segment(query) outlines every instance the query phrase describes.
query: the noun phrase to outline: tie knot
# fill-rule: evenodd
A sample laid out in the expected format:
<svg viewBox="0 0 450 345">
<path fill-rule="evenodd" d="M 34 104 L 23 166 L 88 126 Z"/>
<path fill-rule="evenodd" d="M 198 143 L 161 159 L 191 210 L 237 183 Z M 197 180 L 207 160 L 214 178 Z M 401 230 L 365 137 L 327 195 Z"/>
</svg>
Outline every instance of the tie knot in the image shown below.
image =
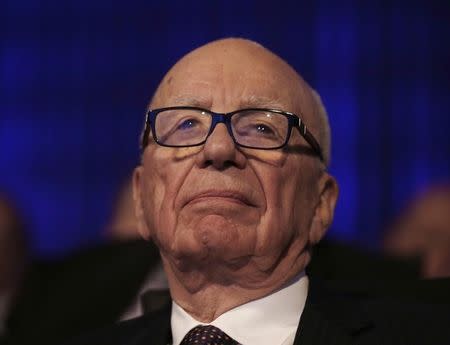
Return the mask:
<svg viewBox="0 0 450 345">
<path fill-rule="evenodd" d="M 228 335 L 218 328 L 214 326 L 210 325 L 202 326 L 199 325 L 191 329 L 186 335 L 181 342 L 180 345 L 238 345 L 240 344 L 228 336 Z"/>
</svg>

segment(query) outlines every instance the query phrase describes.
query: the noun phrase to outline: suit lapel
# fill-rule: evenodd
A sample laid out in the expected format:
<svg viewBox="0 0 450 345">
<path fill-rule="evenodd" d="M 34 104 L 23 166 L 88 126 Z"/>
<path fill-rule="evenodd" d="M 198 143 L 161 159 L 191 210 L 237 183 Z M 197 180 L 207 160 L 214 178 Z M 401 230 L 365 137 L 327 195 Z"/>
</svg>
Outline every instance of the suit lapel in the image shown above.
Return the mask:
<svg viewBox="0 0 450 345">
<path fill-rule="evenodd" d="M 337 345 L 352 344 L 354 339 L 373 328 L 373 323 L 367 316 L 363 309 L 358 304 L 353 302 L 350 297 L 329 290 L 323 285 L 316 281 L 310 279 L 310 286 L 306 303 L 300 321 L 296 335 L 294 345 Z"/>
<path fill-rule="evenodd" d="M 170 321 L 171 310 L 170 305 L 168 307 L 155 313 L 150 313 L 142 318 L 141 319 L 139 324 L 134 327 L 135 331 L 131 337 L 123 345 L 166 345 L 172 343 Z"/>
<path fill-rule="evenodd" d="M 331 323 L 317 310 L 314 307 L 311 303 L 307 303 L 303 312 L 301 318 L 294 342 L 294 345 L 329 345 L 340 344 L 338 345 L 350 344 L 350 338 L 344 334 L 344 332 Z"/>
</svg>

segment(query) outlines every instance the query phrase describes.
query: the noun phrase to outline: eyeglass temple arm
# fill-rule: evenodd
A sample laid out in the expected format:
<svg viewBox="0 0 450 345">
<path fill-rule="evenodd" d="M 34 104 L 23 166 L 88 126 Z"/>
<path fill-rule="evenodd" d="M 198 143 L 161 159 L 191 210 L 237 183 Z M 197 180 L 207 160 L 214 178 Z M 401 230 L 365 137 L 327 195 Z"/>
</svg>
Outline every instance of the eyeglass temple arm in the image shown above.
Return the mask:
<svg viewBox="0 0 450 345">
<path fill-rule="evenodd" d="M 307 128 L 305 124 L 300 120 L 299 119 L 299 123 L 298 128 L 301 134 L 314 150 L 319 156 L 320 160 L 324 163 L 324 159 L 321 147 L 317 141 L 311 133 Z"/>
<path fill-rule="evenodd" d="M 150 116 L 148 112 L 145 117 L 144 131 L 142 132 L 141 143 L 141 150 L 143 151 L 146 147 L 148 144 L 149 137 L 150 131 Z"/>
</svg>

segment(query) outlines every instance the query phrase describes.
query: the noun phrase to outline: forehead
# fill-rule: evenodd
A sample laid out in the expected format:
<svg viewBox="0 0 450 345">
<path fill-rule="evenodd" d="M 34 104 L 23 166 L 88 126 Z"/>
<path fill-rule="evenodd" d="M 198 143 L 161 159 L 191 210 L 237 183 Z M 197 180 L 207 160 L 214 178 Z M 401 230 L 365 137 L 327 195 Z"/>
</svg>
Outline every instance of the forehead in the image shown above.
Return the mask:
<svg viewBox="0 0 450 345">
<path fill-rule="evenodd" d="M 307 93 L 301 79 L 292 68 L 279 58 L 261 48 L 251 49 L 239 47 L 235 49 L 216 48 L 195 51 L 182 59 L 169 71 L 158 88 L 152 108 L 173 105 L 186 105 L 201 106 L 211 108 L 215 106 L 234 107 L 220 110 L 231 111 L 238 107 L 249 107 L 247 106 L 278 108 L 294 112 L 304 112 L 309 105 Z"/>
</svg>

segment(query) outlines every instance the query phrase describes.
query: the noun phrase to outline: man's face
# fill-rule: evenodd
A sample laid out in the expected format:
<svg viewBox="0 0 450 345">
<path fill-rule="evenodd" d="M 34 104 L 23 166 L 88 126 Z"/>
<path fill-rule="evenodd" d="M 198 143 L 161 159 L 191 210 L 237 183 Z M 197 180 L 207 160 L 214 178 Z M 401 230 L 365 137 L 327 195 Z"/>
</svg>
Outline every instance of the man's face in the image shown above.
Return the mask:
<svg viewBox="0 0 450 345">
<path fill-rule="evenodd" d="M 308 240 L 308 233 L 319 197 L 320 162 L 318 157 L 307 155 L 300 148 L 308 146 L 297 130 L 293 130 L 287 149 L 266 151 L 236 147 L 223 124 L 218 124 L 204 145 L 190 148 L 173 148 L 159 146 L 151 140 L 143 154 L 142 166 L 137 169 L 135 175 L 138 215 L 141 221 L 141 231 L 146 237 L 150 236 L 160 248 L 163 257 L 182 270 L 210 266 L 213 261 L 216 268 L 222 264 L 235 270 L 250 265 L 256 275 L 272 270 L 284 256 L 290 255 L 293 247 L 296 256 L 303 250 Z M 197 106 L 217 112 L 227 113 L 241 108 L 254 107 L 276 108 L 293 112 L 312 113 L 311 103 L 299 79 L 289 67 L 259 47 L 243 47 L 239 45 L 234 49 L 221 45 L 195 51 L 183 59 L 167 74 L 159 88 L 152 104 L 152 109 L 171 106 Z M 308 116 L 304 115 L 307 125 Z"/>
</svg>

